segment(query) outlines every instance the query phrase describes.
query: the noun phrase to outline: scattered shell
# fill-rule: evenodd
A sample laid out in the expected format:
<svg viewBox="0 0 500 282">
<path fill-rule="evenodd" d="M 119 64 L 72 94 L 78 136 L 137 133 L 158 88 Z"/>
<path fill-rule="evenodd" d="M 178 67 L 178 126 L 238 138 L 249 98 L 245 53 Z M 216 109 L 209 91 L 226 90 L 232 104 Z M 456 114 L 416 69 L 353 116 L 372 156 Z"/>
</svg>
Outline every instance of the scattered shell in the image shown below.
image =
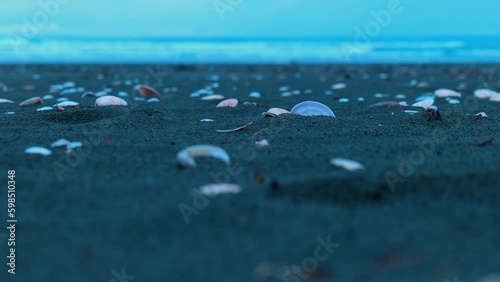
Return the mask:
<svg viewBox="0 0 500 282">
<path fill-rule="evenodd" d="M 498 94 L 491 95 L 490 100 L 491 101 L 500 102 L 500 93 Z"/>
<path fill-rule="evenodd" d="M 97 105 L 95 106 L 127 106 L 127 102 L 124 100 L 118 97 L 112 96 L 104 96 L 97 99 L 96 100 L 95 104 Z"/>
<path fill-rule="evenodd" d="M 133 99 L 136 101 L 142 101 L 140 102 L 147 100 L 145 98 L 141 97 L 134 97 Z"/>
<path fill-rule="evenodd" d="M 379 93 L 375 93 L 374 96 L 376 98 L 382 98 L 389 97 L 389 94 Z"/>
<path fill-rule="evenodd" d="M 292 93 L 290 92 L 283 92 L 282 94 L 281 92 L 281 97 L 288 97 L 292 96 Z"/>
<path fill-rule="evenodd" d="M 58 107 L 56 106 L 64 107 L 74 107 L 79 106 L 79 103 L 72 101 L 65 101 L 58 103 L 53 106 Z"/>
<path fill-rule="evenodd" d="M 128 96 L 128 93 L 123 91 L 119 91 L 121 92 L 118 92 L 118 96 L 120 97 L 124 97 Z"/>
<path fill-rule="evenodd" d="M 23 87 L 23 91 L 24 90 L 30 91 L 35 89 L 35 86 L 33 85 L 24 85 Z"/>
<path fill-rule="evenodd" d="M 56 105 L 56 108 L 58 112 L 62 112 L 65 111 L 65 108 L 59 105 Z"/>
<path fill-rule="evenodd" d="M 340 103 L 344 103 L 349 102 L 349 99 L 347 98 L 341 98 L 338 100 Z"/>
<path fill-rule="evenodd" d="M 424 81 L 420 82 L 417 84 L 418 89 L 419 88 L 424 88 L 429 87 L 429 83 Z"/>
<path fill-rule="evenodd" d="M 455 99 L 451 99 L 447 101 L 449 102 L 447 103 L 454 104 L 460 104 L 460 100 Z"/>
<path fill-rule="evenodd" d="M 216 100 L 220 100 L 224 99 L 224 96 L 220 95 L 216 95 L 218 94 L 214 95 L 209 95 L 202 98 L 201 99 L 201 100 L 208 101 Z"/>
<path fill-rule="evenodd" d="M 373 104 L 368 107 L 396 107 L 403 106 L 399 103 L 401 102 L 393 101 L 388 101 L 384 102 L 380 102 L 375 104 Z"/>
<path fill-rule="evenodd" d="M 59 98 L 58 97 L 57 102 L 59 102 L 69 101 L 69 98 L 63 97 Z"/>
<path fill-rule="evenodd" d="M 211 157 L 219 159 L 223 161 L 228 165 L 230 164 L 230 158 L 226 151 L 219 147 L 211 145 L 195 145 L 187 147 L 180 151 L 177 155 L 177 159 L 180 165 L 187 167 L 196 167 L 196 163 L 194 158 L 201 157 Z"/>
<path fill-rule="evenodd" d="M 265 139 L 258 141 L 255 142 L 256 146 L 260 148 L 265 147 L 270 145 L 268 141 Z"/>
<path fill-rule="evenodd" d="M 425 109 L 429 108 L 434 102 L 434 99 L 426 99 L 419 102 L 417 102 L 413 104 L 412 103 L 412 107 L 420 107 Z"/>
<path fill-rule="evenodd" d="M 487 99 L 491 97 L 493 95 L 497 94 L 497 92 L 490 89 L 478 89 L 474 91 L 474 96 L 480 99 Z"/>
<path fill-rule="evenodd" d="M 395 98 L 398 99 L 405 99 L 406 97 L 406 95 L 404 94 L 399 94 L 395 95 Z"/>
<path fill-rule="evenodd" d="M 156 98 L 152 97 L 154 98 L 150 98 L 145 102 L 150 102 L 148 103 L 155 102 L 159 102 L 161 101 L 157 98 Z"/>
<path fill-rule="evenodd" d="M 252 123 L 253 122 L 251 122 L 247 124 L 239 127 L 237 128 L 226 130 L 215 130 L 218 132 L 225 133 L 237 131 L 245 129 L 249 127 Z"/>
<path fill-rule="evenodd" d="M 66 82 L 62 84 L 62 88 L 71 88 L 76 86 L 77 85 L 73 82 L 71 81 L 67 81 L 69 82 Z"/>
<path fill-rule="evenodd" d="M 26 149 L 25 148 L 25 153 L 28 154 L 37 154 L 45 156 L 51 155 L 52 153 L 50 150 L 43 147 L 35 146 L 31 147 L 30 147 Z"/>
<path fill-rule="evenodd" d="M 141 95 L 148 99 L 150 98 L 154 98 L 161 99 L 161 95 L 154 89 L 148 86 L 144 85 L 138 85 L 134 88 L 137 90 L 141 93 Z"/>
<path fill-rule="evenodd" d="M 95 93 L 95 97 L 102 97 L 108 95 L 108 93 L 112 91 L 107 92 L 109 91 L 105 91 L 105 90 L 103 91 L 97 91 L 99 92 Z"/>
<path fill-rule="evenodd" d="M 258 92 L 251 92 L 249 95 L 250 97 L 255 98 L 260 98 L 261 96 L 262 95 Z"/>
<path fill-rule="evenodd" d="M 365 100 L 364 97 L 359 97 L 358 96 L 357 101 L 362 102 Z"/>
<path fill-rule="evenodd" d="M 277 116 L 281 114 L 289 114 L 290 112 L 284 109 L 280 108 L 271 108 L 266 112 L 262 113 L 263 116 L 268 117 L 272 117 Z"/>
<path fill-rule="evenodd" d="M 281 92 L 288 91 L 289 88 L 286 86 L 282 86 L 280 87 L 279 88 L 280 93 Z"/>
<path fill-rule="evenodd" d="M 54 98 L 54 96 L 52 95 L 46 95 L 41 98 L 44 100 L 49 100 Z"/>
<path fill-rule="evenodd" d="M 461 93 L 448 89 L 439 89 L 434 92 L 434 95 L 439 98 L 452 97 L 461 97 Z"/>
<path fill-rule="evenodd" d="M 67 149 L 70 149 L 79 148 L 83 146 L 82 142 L 73 142 L 69 143 L 66 145 Z"/>
<path fill-rule="evenodd" d="M 305 116 L 315 116 L 319 115 L 326 116 L 335 117 L 335 116 L 332 110 L 327 106 L 321 103 L 314 101 L 305 101 L 296 105 L 292 108 L 291 113 L 294 114 Z"/>
<path fill-rule="evenodd" d="M 337 84 L 333 84 L 331 88 L 335 90 L 345 89 L 346 88 L 346 84 L 344 83 L 335 83 Z"/>
<path fill-rule="evenodd" d="M 4 114 L 8 114 L 11 115 L 16 113 L 14 112 L 7 112 Z"/>
<path fill-rule="evenodd" d="M 411 110 L 406 110 L 403 112 L 408 113 L 412 115 L 419 113 L 421 113 L 419 111 Z"/>
<path fill-rule="evenodd" d="M 46 106 L 46 107 L 39 108 L 35 111 L 42 111 L 53 110 L 53 108 L 51 107 Z"/>
<path fill-rule="evenodd" d="M 227 99 L 223 101 L 218 104 L 217 107 L 236 107 L 238 104 L 238 100 L 236 99 Z"/>
<path fill-rule="evenodd" d="M 202 119 L 199 121 L 204 122 L 212 122 L 215 120 L 211 119 Z"/>
<path fill-rule="evenodd" d="M 60 139 L 56 141 L 51 144 L 51 147 L 62 147 L 66 146 L 71 143 L 71 142 L 65 139 Z"/>
<path fill-rule="evenodd" d="M 324 93 L 326 94 L 324 95 L 332 95 L 333 93 L 333 91 L 327 90 L 326 89 Z"/>
<path fill-rule="evenodd" d="M 43 102 L 42 98 L 38 97 L 35 97 L 28 99 L 20 103 L 19 106 L 24 107 L 39 104 L 43 104 Z"/>
<path fill-rule="evenodd" d="M 476 116 L 479 117 L 483 117 L 481 118 L 488 117 L 486 113 L 484 112 L 479 112 L 481 113 L 477 113 Z"/>
<path fill-rule="evenodd" d="M 221 194 L 237 194 L 241 192 L 242 190 L 240 186 L 235 184 L 223 183 L 216 183 L 214 184 L 208 184 L 203 186 L 199 188 L 200 193 L 204 194 L 206 196 L 215 196 Z"/>
<path fill-rule="evenodd" d="M 0 104 L 3 103 L 15 103 L 13 101 L 6 99 L 0 98 Z"/>
<path fill-rule="evenodd" d="M 335 166 L 343 168 L 349 171 L 354 171 L 362 169 L 365 169 L 364 165 L 356 161 L 340 158 L 334 158 L 330 160 L 330 163 Z"/>
</svg>

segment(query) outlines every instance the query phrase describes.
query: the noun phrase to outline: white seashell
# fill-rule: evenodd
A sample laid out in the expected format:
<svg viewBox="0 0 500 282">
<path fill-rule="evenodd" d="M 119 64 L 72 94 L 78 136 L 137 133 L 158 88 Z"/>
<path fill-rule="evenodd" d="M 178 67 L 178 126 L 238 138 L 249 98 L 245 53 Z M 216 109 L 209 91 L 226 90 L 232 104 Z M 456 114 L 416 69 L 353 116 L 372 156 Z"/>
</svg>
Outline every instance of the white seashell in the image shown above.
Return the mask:
<svg viewBox="0 0 500 282">
<path fill-rule="evenodd" d="M 404 94 L 399 94 L 395 95 L 395 98 L 398 99 L 405 99 L 406 97 L 406 95 Z"/>
<path fill-rule="evenodd" d="M 262 95 L 258 92 L 251 92 L 249 95 L 250 97 L 255 98 L 260 98 L 261 96 Z"/>
<path fill-rule="evenodd" d="M 65 139 L 60 139 L 56 141 L 51 144 L 51 147 L 62 147 L 66 146 L 71 143 L 71 142 Z"/>
<path fill-rule="evenodd" d="M 365 169 L 364 165 L 356 161 L 340 158 L 334 158 L 330 160 L 330 163 L 335 166 L 343 168 L 349 171 L 354 171 L 362 169 Z"/>
<path fill-rule="evenodd" d="M 437 89 L 434 93 L 435 96 L 439 98 L 452 97 L 461 97 L 461 93 L 449 89 L 445 89 L 441 88 L 443 89 Z"/>
<path fill-rule="evenodd" d="M 77 85 L 73 82 L 71 81 L 67 81 L 69 82 L 66 82 L 62 84 L 62 88 L 71 88 L 76 86 Z"/>
<path fill-rule="evenodd" d="M 224 96 L 216 94 L 217 95 L 209 95 L 202 98 L 201 100 L 205 101 L 220 100 L 224 99 Z"/>
<path fill-rule="evenodd" d="M 337 84 L 333 84 L 331 88 L 335 90 L 345 89 L 346 88 L 346 84 L 344 83 L 335 83 Z"/>
<path fill-rule="evenodd" d="M 134 100 L 137 101 L 145 101 L 145 98 L 141 97 L 134 97 Z"/>
<path fill-rule="evenodd" d="M 379 93 L 375 93 L 374 96 L 376 98 L 382 98 L 389 97 L 389 94 Z"/>
<path fill-rule="evenodd" d="M 419 102 L 417 102 L 413 104 L 412 103 L 412 107 L 420 107 L 425 109 L 429 108 L 434 102 L 434 99 L 426 99 Z"/>
<path fill-rule="evenodd" d="M 484 117 L 482 118 L 487 117 L 489 116 L 484 112 L 479 112 L 481 113 L 477 113 L 476 116 L 479 117 Z"/>
<path fill-rule="evenodd" d="M 82 142 L 73 142 L 69 143 L 66 145 L 67 149 L 70 149 L 79 148 L 83 146 Z"/>
<path fill-rule="evenodd" d="M 327 90 L 326 89 L 324 93 L 326 94 L 324 95 L 332 95 L 333 93 L 333 91 Z"/>
<path fill-rule="evenodd" d="M 305 116 L 318 116 L 316 115 L 335 117 L 335 116 L 332 110 L 327 106 L 321 103 L 314 101 L 305 101 L 296 105 L 292 108 L 290 112 L 294 114 Z"/>
<path fill-rule="evenodd" d="M 148 103 L 155 102 L 159 102 L 161 101 L 157 98 L 153 98 L 155 97 L 149 99 L 145 102 L 150 102 Z"/>
<path fill-rule="evenodd" d="M 357 101 L 362 102 L 365 100 L 364 97 L 359 97 L 358 96 Z"/>
<path fill-rule="evenodd" d="M 347 98 L 341 98 L 338 100 L 340 103 L 344 103 L 349 102 L 349 99 Z"/>
<path fill-rule="evenodd" d="M 202 119 L 199 121 L 204 122 L 212 122 L 215 120 L 211 119 Z"/>
<path fill-rule="evenodd" d="M 451 99 L 447 101 L 451 104 L 460 104 L 460 100 L 455 99 Z"/>
<path fill-rule="evenodd" d="M 128 95 L 128 93 L 123 91 L 119 91 L 121 92 L 118 92 L 118 96 L 123 97 L 129 96 Z"/>
<path fill-rule="evenodd" d="M 281 86 L 280 88 L 279 86 L 279 91 L 282 92 L 288 91 L 289 88 L 286 86 Z"/>
<path fill-rule="evenodd" d="M 35 111 L 43 111 L 52 110 L 55 108 L 51 107 L 41 107 L 43 108 L 39 108 Z"/>
<path fill-rule="evenodd" d="M 62 97 L 60 98 L 59 99 L 58 97 L 57 102 L 62 102 L 70 100 L 68 99 L 70 98 Z"/>
<path fill-rule="evenodd" d="M 408 113 L 412 115 L 419 113 L 421 112 L 418 111 L 410 110 L 406 110 L 403 112 Z"/>
<path fill-rule="evenodd" d="M 493 95 L 497 94 L 497 92 L 490 89 L 478 89 L 474 91 L 474 96 L 480 99 L 487 99 L 491 97 Z"/>
<path fill-rule="evenodd" d="M 203 186 L 199 188 L 200 193 L 204 194 L 206 196 L 215 196 L 221 194 L 237 194 L 241 192 L 242 190 L 240 186 L 235 184 L 223 183 L 216 183 L 214 184 L 208 184 Z"/>
<path fill-rule="evenodd" d="M 491 95 L 490 100 L 491 101 L 500 102 L 500 93 L 498 94 Z"/>
<path fill-rule="evenodd" d="M 79 103 L 72 101 L 65 101 L 58 103 L 53 106 L 58 107 L 56 106 L 64 107 L 75 107 L 79 105 Z"/>
<path fill-rule="evenodd" d="M 219 159 L 223 161 L 228 165 L 230 164 L 230 158 L 226 151 L 219 147 L 211 145 L 195 145 L 193 146 L 189 146 L 178 152 L 177 159 L 180 165 L 188 167 L 196 167 L 196 163 L 194 158 L 201 157 L 213 157 Z"/>
<path fill-rule="evenodd" d="M 281 92 L 281 97 L 288 97 L 292 96 L 292 93 L 290 92 L 283 92 L 282 94 Z"/>
<path fill-rule="evenodd" d="M 49 94 L 50 95 L 46 95 L 41 98 L 44 100 L 49 100 L 54 98 L 54 96 Z"/>
<path fill-rule="evenodd" d="M 25 153 L 28 154 L 37 154 L 45 156 L 51 155 L 52 153 L 50 150 L 43 147 L 33 146 L 34 147 L 30 147 L 26 149 L 25 148 Z"/>
<path fill-rule="evenodd" d="M 127 102 L 124 100 L 118 97 L 112 96 L 104 96 L 97 99 L 96 100 L 95 104 L 97 105 L 95 106 L 127 106 Z"/>
<path fill-rule="evenodd" d="M 64 89 L 58 94 L 62 95 L 65 95 L 77 93 L 78 92 L 76 88 L 66 88 L 68 89 Z"/>
<path fill-rule="evenodd" d="M 13 101 L 6 99 L 0 98 L 0 104 L 3 103 L 15 103 Z"/>
<path fill-rule="evenodd" d="M 260 148 L 265 147 L 270 145 L 268 141 L 265 139 L 258 141 L 255 142 L 256 146 Z"/>
<path fill-rule="evenodd" d="M 7 112 L 5 114 L 11 115 L 16 113 L 14 112 Z"/>
</svg>

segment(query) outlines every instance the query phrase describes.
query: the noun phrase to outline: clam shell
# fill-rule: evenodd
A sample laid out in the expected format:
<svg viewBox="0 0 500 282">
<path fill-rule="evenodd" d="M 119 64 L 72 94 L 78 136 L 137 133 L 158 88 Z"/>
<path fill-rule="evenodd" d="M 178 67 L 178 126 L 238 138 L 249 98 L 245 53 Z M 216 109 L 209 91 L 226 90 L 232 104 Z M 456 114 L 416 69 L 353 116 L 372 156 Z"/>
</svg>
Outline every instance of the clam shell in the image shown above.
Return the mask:
<svg viewBox="0 0 500 282">
<path fill-rule="evenodd" d="M 321 103 L 314 101 L 305 101 L 296 105 L 292 108 L 291 113 L 294 114 L 306 116 L 315 116 L 319 115 L 326 116 L 335 117 L 335 116 L 332 110 L 327 106 Z"/>
</svg>

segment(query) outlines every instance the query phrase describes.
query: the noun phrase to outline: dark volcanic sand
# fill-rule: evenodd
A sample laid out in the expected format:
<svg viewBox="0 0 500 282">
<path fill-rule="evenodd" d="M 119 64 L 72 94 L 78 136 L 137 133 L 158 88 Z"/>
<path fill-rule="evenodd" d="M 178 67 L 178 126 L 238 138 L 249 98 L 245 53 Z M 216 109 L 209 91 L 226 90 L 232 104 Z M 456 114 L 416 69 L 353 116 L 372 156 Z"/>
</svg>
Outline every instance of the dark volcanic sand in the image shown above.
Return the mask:
<svg viewBox="0 0 500 282">
<path fill-rule="evenodd" d="M 0 92 L 0 97 L 14 100 L 17 104 L 0 104 L 0 172 L 2 233 L 6 234 L 7 170 L 16 169 L 16 276 L 7 274 L 7 245 L 4 237 L 0 237 L 1 281 L 39 282 L 122 281 L 304 281 L 348 281 L 476 281 L 485 275 L 500 272 L 500 177 L 500 104 L 472 98 L 472 90 L 486 86 L 500 90 L 498 65 L 462 65 L 240 66 L 70 65 L 5 65 L 0 67 L 0 80 L 14 91 Z M 48 86 L 70 81 L 89 90 L 98 91 L 109 85 L 114 93 L 127 90 L 129 107 L 93 108 L 95 98 L 80 99 L 81 93 L 67 96 L 87 107 L 78 110 L 35 112 L 39 106 L 20 108 L 16 105 L 27 97 L 48 95 Z M 440 98 L 435 101 L 443 117 L 428 122 L 424 117 L 403 112 L 419 108 L 368 108 L 371 104 L 395 99 L 396 94 L 406 94 L 409 105 L 421 94 L 443 87 L 455 89 L 462 82 L 468 83 L 459 105 L 453 105 Z M 176 161 L 177 151 L 194 144 L 211 144 L 223 147 L 233 159 L 231 168 L 217 159 L 198 159 L 198 168 L 178 168 Z M 303 100 L 318 100 L 331 107 L 337 118 L 282 115 L 276 118 L 265 118 L 260 115 L 271 106 L 289 109 Z M 238 108 L 215 108 L 217 102 L 188 97 L 191 93 L 211 83 L 208 75 L 220 75 L 220 86 L 215 92 L 240 101 Z M 244 189 L 240 195 L 223 195 L 206 200 L 192 194 L 192 189 L 216 181 L 236 183 Z M 24 149 L 35 145 L 48 147 L 59 138 L 85 142 L 83 148 L 68 156 L 63 149 L 53 149 L 53 155 L 45 157 L 24 154 Z M 161 103 L 134 102 L 133 85 L 123 85 L 127 78 L 151 85 L 165 95 Z M 366 165 L 365 171 L 349 172 L 328 164 L 332 156 L 353 159 Z M 322 240 L 341 244 L 330 254 L 314 252 Z M 187 224 L 179 209 L 180 205 L 197 209 Z M 323 92 L 338 82 L 346 82 L 347 88 L 326 96 Z M 300 95 L 280 97 L 279 86 L 302 91 Z M 215 130 L 234 128 L 253 121 L 247 130 L 220 134 Z M 429 82 L 429 88 L 409 87 L 412 79 Z M 265 137 L 270 147 L 257 149 L 253 143 Z M 164 94 L 165 87 L 178 87 L 178 92 Z M 248 97 L 251 91 L 261 91 L 260 99 Z M 388 173 L 394 177 L 394 192 L 386 178 Z M 476 119 L 475 114 L 484 111 L 490 118 Z M 374 93 L 388 93 L 388 98 L 375 98 Z M 35 85 L 35 90 L 23 90 L 23 85 Z M 388 80 L 378 78 L 381 72 L 388 73 Z M 244 101 L 256 102 L 262 106 L 244 105 Z M 349 103 L 339 103 L 338 98 L 350 98 Z M 477 145 L 491 138 L 493 142 L 484 146 Z M 199 122 L 204 118 L 215 119 L 212 123 Z M 40 80 L 33 80 L 32 74 L 40 74 Z M 371 74 L 369 79 L 362 79 L 362 73 Z M 123 267 L 128 279 L 120 277 Z"/>
</svg>

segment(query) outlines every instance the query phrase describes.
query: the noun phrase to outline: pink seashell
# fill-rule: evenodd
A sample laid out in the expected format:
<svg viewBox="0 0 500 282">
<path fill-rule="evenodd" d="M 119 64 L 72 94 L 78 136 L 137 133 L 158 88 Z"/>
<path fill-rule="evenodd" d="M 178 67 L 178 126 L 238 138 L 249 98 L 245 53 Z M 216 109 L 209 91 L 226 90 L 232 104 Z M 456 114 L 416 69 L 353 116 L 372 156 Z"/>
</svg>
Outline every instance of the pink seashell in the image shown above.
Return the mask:
<svg viewBox="0 0 500 282">
<path fill-rule="evenodd" d="M 35 97 L 28 99 L 20 103 L 19 106 L 24 107 L 39 104 L 43 104 L 43 102 L 42 98 L 38 97 Z"/>
<path fill-rule="evenodd" d="M 461 94 L 458 92 L 448 89 L 439 89 L 434 92 L 434 95 L 439 98 L 452 97 L 461 97 Z"/>
<path fill-rule="evenodd" d="M 284 109 L 280 108 L 272 108 L 265 112 L 264 111 L 263 116 L 269 117 L 276 116 L 283 114 L 290 114 L 290 112 Z"/>
<path fill-rule="evenodd" d="M 227 99 L 223 101 L 218 104 L 217 107 L 236 107 L 238 104 L 238 100 L 236 99 Z"/>
<path fill-rule="evenodd" d="M 118 97 L 112 96 L 105 96 L 98 98 L 95 103 L 97 107 L 98 106 L 127 106 L 127 102 L 124 100 Z"/>
<path fill-rule="evenodd" d="M 426 99 L 419 102 L 415 103 L 410 106 L 415 107 L 420 107 L 426 109 L 430 107 L 434 103 L 434 99 Z"/>
<path fill-rule="evenodd" d="M 15 103 L 13 101 L 6 99 L 0 98 L 0 104 L 3 103 Z"/>
<path fill-rule="evenodd" d="M 203 194 L 207 196 L 215 196 L 221 194 L 237 194 L 241 192 L 242 190 L 240 186 L 235 184 L 223 183 L 216 183 L 214 184 L 208 184 L 201 187 L 200 187 L 199 191 Z"/>
<path fill-rule="evenodd" d="M 209 95 L 204 97 L 200 100 L 208 101 L 215 100 L 220 100 L 224 99 L 224 96 L 220 95 Z"/>
<path fill-rule="evenodd" d="M 474 91 L 474 96 L 480 99 L 487 99 L 491 97 L 491 96 L 496 94 L 498 93 L 494 91 L 489 89 L 478 89 Z"/>
<path fill-rule="evenodd" d="M 148 86 L 144 85 L 138 85 L 134 88 L 137 90 L 141 93 L 141 95 L 148 99 L 150 98 L 154 98 L 161 99 L 161 95 L 154 89 Z"/>
<path fill-rule="evenodd" d="M 314 116 L 321 115 L 325 116 L 336 117 L 335 116 L 332 110 L 327 106 L 321 103 L 313 101 L 306 101 L 300 103 L 296 105 L 292 108 L 291 113 L 294 114 L 306 116 Z"/>
</svg>

